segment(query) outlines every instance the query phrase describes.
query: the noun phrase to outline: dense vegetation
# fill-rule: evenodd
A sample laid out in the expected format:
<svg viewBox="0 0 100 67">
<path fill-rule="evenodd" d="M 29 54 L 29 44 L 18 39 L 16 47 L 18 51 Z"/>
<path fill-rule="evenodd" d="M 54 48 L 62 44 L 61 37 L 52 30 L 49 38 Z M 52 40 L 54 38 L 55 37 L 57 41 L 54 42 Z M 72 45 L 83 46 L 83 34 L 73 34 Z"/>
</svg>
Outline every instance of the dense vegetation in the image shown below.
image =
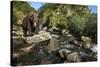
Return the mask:
<svg viewBox="0 0 100 67">
<path fill-rule="evenodd" d="M 12 8 L 13 6 L 12 10 L 13 14 L 12 13 L 13 17 L 13 23 L 15 23 L 19 20 L 21 20 L 22 22 L 23 19 L 29 12 L 34 11 L 36 10 L 30 6 L 27 2 L 23 1 L 19 2 L 21 1 L 12 1 Z"/>
<path fill-rule="evenodd" d="M 45 4 L 44 6 L 39 9 L 40 17 L 42 19 L 41 21 L 43 22 L 44 26 L 48 26 L 46 27 L 51 28 L 56 27 L 61 29 L 59 30 L 64 30 L 62 29 L 68 30 L 73 34 L 77 36 L 84 35 L 86 35 L 94 38 L 95 40 L 97 36 L 96 37 L 97 31 L 97 19 L 96 14 L 91 13 L 91 10 L 89 10 L 88 6 L 84 5 L 78 5 L 62 4 Z"/>
</svg>

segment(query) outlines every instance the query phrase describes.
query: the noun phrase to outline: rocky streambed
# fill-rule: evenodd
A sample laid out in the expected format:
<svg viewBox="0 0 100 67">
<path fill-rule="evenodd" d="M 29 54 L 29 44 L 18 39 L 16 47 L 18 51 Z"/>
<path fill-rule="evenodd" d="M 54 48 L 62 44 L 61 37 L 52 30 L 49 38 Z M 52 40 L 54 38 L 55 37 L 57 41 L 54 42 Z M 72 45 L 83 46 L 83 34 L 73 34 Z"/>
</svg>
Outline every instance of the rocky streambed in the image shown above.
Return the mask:
<svg viewBox="0 0 100 67">
<path fill-rule="evenodd" d="M 67 33 L 69 32 L 66 32 L 61 35 L 48 32 L 47 32 L 43 30 L 42 30 L 39 32 L 40 33 L 33 36 L 29 37 L 18 36 L 20 37 L 16 36 L 18 37 L 13 36 L 12 39 L 12 55 L 11 53 L 12 59 L 12 65 L 31 65 L 48 64 L 65 63 L 80 62 L 84 62 L 97 61 L 97 44 L 92 43 L 91 38 L 90 38 L 86 36 L 82 36 L 81 40 L 79 42 L 74 36 L 70 34 Z"/>
</svg>

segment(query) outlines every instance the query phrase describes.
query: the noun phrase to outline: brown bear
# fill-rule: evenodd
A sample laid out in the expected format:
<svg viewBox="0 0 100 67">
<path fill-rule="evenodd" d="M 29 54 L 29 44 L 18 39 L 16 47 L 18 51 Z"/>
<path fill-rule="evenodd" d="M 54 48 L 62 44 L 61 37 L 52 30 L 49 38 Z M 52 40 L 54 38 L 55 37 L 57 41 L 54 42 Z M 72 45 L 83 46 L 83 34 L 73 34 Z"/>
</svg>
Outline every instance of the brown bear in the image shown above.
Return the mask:
<svg viewBox="0 0 100 67">
<path fill-rule="evenodd" d="M 24 18 L 22 28 L 23 26 L 23 33 L 25 37 L 28 36 L 33 36 L 36 30 L 36 28 L 38 25 L 38 13 L 34 12 L 31 12 Z"/>
</svg>

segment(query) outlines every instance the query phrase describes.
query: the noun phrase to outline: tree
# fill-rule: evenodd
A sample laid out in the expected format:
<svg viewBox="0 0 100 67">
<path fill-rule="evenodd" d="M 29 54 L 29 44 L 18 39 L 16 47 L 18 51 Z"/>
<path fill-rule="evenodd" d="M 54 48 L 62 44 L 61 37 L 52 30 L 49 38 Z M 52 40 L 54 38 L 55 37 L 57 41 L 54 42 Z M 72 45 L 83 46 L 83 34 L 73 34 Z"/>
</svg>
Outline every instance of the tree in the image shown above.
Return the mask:
<svg viewBox="0 0 100 67">
<path fill-rule="evenodd" d="M 18 19 L 22 21 L 25 15 L 26 17 L 27 13 L 31 12 L 31 11 L 35 12 L 35 9 L 30 6 L 27 2 L 23 1 L 12 1 L 12 10 L 13 14 L 12 12 L 13 19 L 12 17 L 14 25 L 16 23 Z"/>
<path fill-rule="evenodd" d="M 74 18 L 71 20 L 76 21 L 74 24 L 78 25 L 76 24 L 78 23 L 79 24 L 78 27 L 79 29 L 80 24 L 82 27 L 81 22 L 78 21 L 82 20 L 83 23 L 84 19 L 84 15 L 85 17 L 89 11 L 88 6 L 81 5 L 77 5 L 63 4 L 53 4 L 49 3 L 51 4 L 46 4 L 38 10 L 41 12 L 39 12 L 40 14 L 40 18 L 42 18 L 42 22 L 45 24 L 48 24 L 48 26 L 53 27 L 59 27 L 59 28 L 68 30 L 68 24 L 72 21 L 68 21 L 70 20 L 67 18 L 72 17 Z M 82 29 L 80 28 L 79 30 L 82 30 L 83 28 Z"/>
</svg>

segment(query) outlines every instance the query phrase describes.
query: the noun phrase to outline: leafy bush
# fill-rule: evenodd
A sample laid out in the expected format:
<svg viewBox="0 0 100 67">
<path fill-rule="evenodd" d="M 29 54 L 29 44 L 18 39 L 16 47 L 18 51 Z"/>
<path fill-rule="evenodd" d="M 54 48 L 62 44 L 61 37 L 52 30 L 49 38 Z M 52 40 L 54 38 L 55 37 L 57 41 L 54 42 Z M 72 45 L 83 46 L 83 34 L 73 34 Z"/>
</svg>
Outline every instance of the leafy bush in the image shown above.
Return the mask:
<svg viewBox="0 0 100 67">
<path fill-rule="evenodd" d="M 77 26 L 77 23 L 80 23 L 78 27 L 80 31 L 81 30 L 84 28 L 81 28 L 80 24 L 81 25 L 80 21 L 81 22 L 82 21 L 83 23 L 84 18 L 80 18 L 79 14 L 80 15 L 84 15 L 83 14 L 85 15 L 88 11 L 89 13 L 88 7 L 87 6 L 77 5 L 79 6 L 75 5 L 71 5 L 67 4 L 69 5 L 65 4 L 52 4 L 48 3 L 50 4 L 45 4 L 44 6 L 39 9 L 40 17 L 41 19 L 42 17 L 42 22 L 45 23 L 43 24 L 48 26 L 46 27 L 58 27 L 59 28 L 68 30 L 68 24 L 71 22 L 67 19 L 70 17 L 73 17 L 73 21 L 75 21 L 76 25 L 74 26 Z M 79 18 L 76 18 L 77 17 Z"/>
<path fill-rule="evenodd" d="M 97 18 L 96 14 L 92 14 L 90 13 L 86 16 L 82 16 L 78 15 L 74 16 L 73 17 L 69 19 L 68 28 L 70 31 L 72 33 L 76 36 L 82 36 L 83 35 L 90 36 L 94 41 L 95 43 L 97 40 Z"/>
<path fill-rule="evenodd" d="M 88 19 L 85 25 L 85 28 L 84 33 L 92 38 L 95 43 L 97 43 L 97 15 L 96 14 L 92 14 L 88 16 Z"/>
<path fill-rule="evenodd" d="M 74 17 L 70 18 L 68 25 L 68 29 L 73 33 L 76 35 L 83 35 L 85 28 L 85 24 L 86 24 L 88 19 L 87 18 L 86 16 L 75 15 L 76 16 L 72 16 Z"/>
</svg>

